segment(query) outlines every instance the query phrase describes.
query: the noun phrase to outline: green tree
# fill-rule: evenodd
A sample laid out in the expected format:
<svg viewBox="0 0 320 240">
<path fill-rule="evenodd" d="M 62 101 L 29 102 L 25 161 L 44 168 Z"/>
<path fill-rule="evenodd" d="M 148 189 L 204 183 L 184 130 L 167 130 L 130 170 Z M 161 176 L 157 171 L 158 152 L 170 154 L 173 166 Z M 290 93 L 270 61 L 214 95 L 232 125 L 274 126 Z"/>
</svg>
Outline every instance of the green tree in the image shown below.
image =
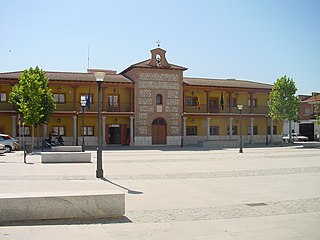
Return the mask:
<svg viewBox="0 0 320 240">
<path fill-rule="evenodd" d="M 51 91 L 48 87 L 49 80 L 45 76 L 45 72 L 37 66 L 33 70 L 33 68 L 26 69 L 19 77 L 19 82 L 13 86 L 12 91 L 9 97 L 9 102 L 13 104 L 17 112 L 19 113 L 23 120 L 23 125 L 32 126 L 33 128 L 47 123 L 56 106 L 54 100 L 53 95 Z M 33 146 L 34 136 L 34 132 L 33 130 L 32 141 L 32 148 Z"/>
<path fill-rule="evenodd" d="M 270 105 L 269 114 L 273 119 L 282 121 L 288 119 L 289 121 L 289 138 L 291 142 L 292 137 L 291 126 L 291 121 L 294 120 L 296 121 L 298 117 L 298 113 L 300 105 L 300 99 L 295 95 L 297 90 L 295 83 L 293 79 L 286 76 L 284 76 L 276 80 L 269 96 L 270 98 Z"/>
</svg>

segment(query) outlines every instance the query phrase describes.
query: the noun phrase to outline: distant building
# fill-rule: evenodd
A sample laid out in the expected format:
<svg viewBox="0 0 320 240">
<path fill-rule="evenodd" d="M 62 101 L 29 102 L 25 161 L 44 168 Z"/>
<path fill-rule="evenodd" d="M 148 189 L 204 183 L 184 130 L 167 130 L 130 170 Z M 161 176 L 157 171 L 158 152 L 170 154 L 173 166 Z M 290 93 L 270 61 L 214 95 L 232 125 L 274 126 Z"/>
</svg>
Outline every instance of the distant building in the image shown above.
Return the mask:
<svg viewBox="0 0 320 240">
<path fill-rule="evenodd" d="M 169 63 L 166 58 L 166 51 L 160 48 L 152 49 L 150 59 L 134 64 L 118 74 L 115 71 L 89 69 L 87 73 L 60 72 L 46 72 L 46 76 L 49 80 L 49 86 L 52 90 L 57 107 L 48 124 L 40 129 L 40 137 L 47 137 L 49 131 L 55 131 L 63 136 L 68 145 L 80 145 L 82 132 L 81 125 L 81 113 L 80 98 L 89 94 L 90 102 L 90 109 L 85 109 L 85 125 L 84 132 L 86 145 L 95 146 L 97 142 L 97 84 L 94 77 L 94 72 L 103 71 L 107 74 L 102 83 L 102 131 L 103 145 L 120 144 L 124 145 L 147 146 L 161 144 L 165 145 L 196 144 L 211 140 L 213 145 L 227 145 L 232 141 L 238 145 L 240 130 L 240 115 L 237 106 L 243 104 L 242 117 L 242 134 L 245 143 L 281 142 L 282 122 L 270 120 L 267 116 L 269 110 L 267 104 L 272 85 L 244 80 L 228 79 L 213 79 L 184 77 L 184 72 L 187 68 Z M 13 85 L 18 82 L 18 78 L 23 71 L 0 73 L 0 131 L 19 137 L 22 131 L 19 127 L 20 120 L 10 103 L 8 103 L 9 94 Z M 32 128 L 28 127 L 24 130 L 28 140 L 32 133 Z"/>
<path fill-rule="evenodd" d="M 302 96 L 300 97 L 301 101 L 301 105 L 299 113 L 299 131 L 301 134 L 309 137 L 309 140 L 314 140 L 316 135 L 320 133 L 320 127 L 316 120 L 316 115 L 320 115 L 320 93 L 313 92 L 312 95 L 308 96 Z"/>
</svg>

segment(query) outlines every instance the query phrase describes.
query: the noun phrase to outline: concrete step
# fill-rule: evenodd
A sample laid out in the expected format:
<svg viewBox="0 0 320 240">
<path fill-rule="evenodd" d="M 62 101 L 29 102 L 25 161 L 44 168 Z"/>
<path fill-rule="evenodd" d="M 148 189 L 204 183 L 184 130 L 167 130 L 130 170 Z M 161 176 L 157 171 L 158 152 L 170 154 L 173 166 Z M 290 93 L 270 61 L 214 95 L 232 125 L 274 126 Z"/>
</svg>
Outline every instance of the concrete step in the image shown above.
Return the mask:
<svg viewBox="0 0 320 240">
<path fill-rule="evenodd" d="M 24 221 L 43 220 L 66 219 L 83 219 L 106 218 L 115 218 L 124 216 L 125 212 L 125 194 L 117 191 L 101 192 L 94 191 L 92 192 L 61 192 L 43 193 L 39 192 L 22 194 L 21 193 L 11 194 L 0 194 L 0 222 Z"/>
<path fill-rule="evenodd" d="M 90 163 L 91 161 L 91 153 L 87 152 L 42 152 L 41 155 L 41 163 Z"/>
</svg>

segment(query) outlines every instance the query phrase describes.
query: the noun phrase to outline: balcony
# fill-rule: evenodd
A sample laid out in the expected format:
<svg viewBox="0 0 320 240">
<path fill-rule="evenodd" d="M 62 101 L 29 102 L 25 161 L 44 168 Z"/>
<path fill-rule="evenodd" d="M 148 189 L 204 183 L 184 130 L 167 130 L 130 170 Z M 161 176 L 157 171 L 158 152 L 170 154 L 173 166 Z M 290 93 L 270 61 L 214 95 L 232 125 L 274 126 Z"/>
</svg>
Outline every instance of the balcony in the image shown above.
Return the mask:
<svg viewBox="0 0 320 240">
<path fill-rule="evenodd" d="M 13 105 L 10 103 L 6 103 L 8 102 L 2 103 L 1 101 L 0 106 L 0 112 L 3 111 L 15 111 Z"/>
<path fill-rule="evenodd" d="M 111 106 L 107 103 L 103 103 L 101 107 L 102 111 L 109 112 L 131 112 L 131 104 L 128 102 L 121 102 L 116 106 Z M 81 107 L 80 103 L 75 104 L 75 109 L 72 101 L 68 101 L 64 103 L 56 103 L 56 110 L 54 111 L 71 111 L 69 112 L 78 111 L 82 111 L 82 107 Z M 90 104 L 90 108 L 89 110 L 86 106 L 85 111 L 88 112 L 97 112 L 98 110 L 98 104 L 97 102 Z"/>
<path fill-rule="evenodd" d="M 131 104 L 128 102 L 121 102 L 117 105 L 110 105 L 107 103 L 104 104 L 104 111 L 109 112 L 131 112 Z"/>
<path fill-rule="evenodd" d="M 200 106 L 185 106 L 184 111 L 184 112 L 189 113 L 199 113 L 199 114 L 203 113 L 207 113 L 228 114 L 229 112 L 229 106 L 224 106 L 223 110 L 221 106 L 222 105 L 209 106 L 209 108 L 206 107 L 209 105 L 205 104 L 200 104 Z M 264 106 L 259 107 L 253 107 L 251 113 L 251 109 L 250 106 L 243 106 L 242 113 L 245 114 L 267 114 L 269 110 L 268 107 Z M 236 114 L 240 113 L 237 107 L 232 107 L 231 109 L 231 113 Z"/>
<path fill-rule="evenodd" d="M 56 107 L 55 111 L 74 111 L 73 106 L 73 102 L 66 102 L 64 103 L 56 103 Z"/>
</svg>

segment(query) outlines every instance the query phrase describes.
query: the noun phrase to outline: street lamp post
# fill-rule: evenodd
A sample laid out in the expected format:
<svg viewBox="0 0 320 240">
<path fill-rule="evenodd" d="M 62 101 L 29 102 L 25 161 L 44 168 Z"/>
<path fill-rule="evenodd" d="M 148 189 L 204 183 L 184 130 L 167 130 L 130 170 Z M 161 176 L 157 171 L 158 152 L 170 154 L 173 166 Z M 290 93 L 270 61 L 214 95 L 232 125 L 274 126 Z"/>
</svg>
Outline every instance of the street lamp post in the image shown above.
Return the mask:
<svg viewBox="0 0 320 240">
<path fill-rule="evenodd" d="M 184 127 L 184 122 L 183 124 L 184 119 L 183 121 L 184 116 L 185 115 L 181 114 L 181 147 L 183 147 L 183 141 L 184 141 L 183 137 L 184 131 L 183 133 Z"/>
<path fill-rule="evenodd" d="M 95 72 L 94 74 L 97 82 L 98 84 L 98 137 L 97 156 L 97 163 L 96 178 L 103 178 L 102 158 L 102 153 L 101 134 L 101 84 L 103 81 L 105 74 L 104 72 Z"/>
<path fill-rule="evenodd" d="M 240 112 L 240 146 L 239 153 L 243 153 L 243 151 L 242 144 L 243 146 L 242 137 L 242 113 L 243 105 L 238 105 L 238 109 Z"/>
<path fill-rule="evenodd" d="M 268 116 L 266 113 L 266 144 L 267 146 L 269 142 L 268 137 Z"/>
<path fill-rule="evenodd" d="M 270 104 L 270 100 L 267 101 L 267 106 L 266 121 L 266 145 L 270 144 L 269 143 L 268 134 L 268 117 Z"/>
<path fill-rule="evenodd" d="M 86 98 L 83 94 L 81 97 L 80 103 L 82 108 L 82 152 L 84 152 L 85 151 L 84 146 L 85 145 L 84 142 L 84 109 L 86 105 Z"/>
</svg>

